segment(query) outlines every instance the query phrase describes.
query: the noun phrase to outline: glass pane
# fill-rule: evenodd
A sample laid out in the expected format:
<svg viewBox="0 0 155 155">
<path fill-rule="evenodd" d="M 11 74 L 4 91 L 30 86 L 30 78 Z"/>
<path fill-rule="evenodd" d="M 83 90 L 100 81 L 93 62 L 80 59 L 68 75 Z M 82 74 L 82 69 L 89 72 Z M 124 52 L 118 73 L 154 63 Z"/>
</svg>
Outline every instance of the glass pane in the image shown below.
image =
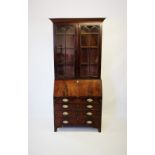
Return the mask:
<svg viewBox="0 0 155 155">
<path fill-rule="evenodd" d="M 81 33 L 98 33 L 100 29 L 100 26 L 98 25 L 82 25 L 81 28 Z"/>
<path fill-rule="evenodd" d="M 66 35 L 66 48 L 74 48 L 75 40 L 75 36 L 73 35 Z"/>
<path fill-rule="evenodd" d="M 90 39 L 89 46 L 98 46 L 98 35 L 92 34 L 90 35 L 89 36 Z"/>
<path fill-rule="evenodd" d="M 89 62 L 89 49 L 81 49 L 80 58 L 80 63 L 84 64 L 88 64 Z"/>
<path fill-rule="evenodd" d="M 64 25 L 57 25 L 56 28 L 56 33 L 65 33 L 66 29 Z"/>
<path fill-rule="evenodd" d="M 56 54 L 56 60 L 57 62 L 55 63 L 60 64 L 65 64 L 65 49 L 60 48 L 60 50 L 58 47 Z"/>
<path fill-rule="evenodd" d="M 89 57 L 90 59 L 90 64 L 98 64 L 99 59 L 98 54 L 98 49 L 90 49 Z"/>
<path fill-rule="evenodd" d="M 56 70 L 56 77 L 59 78 L 64 78 L 65 69 L 64 65 L 57 65 Z"/>
<path fill-rule="evenodd" d="M 74 65 L 66 65 L 66 72 L 65 76 L 68 77 L 72 78 L 73 76 L 74 78 Z"/>
<path fill-rule="evenodd" d="M 75 62 L 74 57 L 75 57 L 74 54 L 75 54 L 74 49 L 66 49 L 66 64 L 74 64 L 74 60 Z"/>
<path fill-rule="evenodd" d="M 66 33 L 69 34 L 75 34 L 75 27 L 76 26 L 68 25 L 66 27 Z"/>
<path fill-rule="evenodd" d="M 64 48 L 65 46 L 65 35 L 57 35 L 56 38 L 56 42 L 57 48 Z"/>
<path fill-rule="evenodd" d="M 98 45 L 98 35 L 96 34 L 82 34 L 81 37 L 81 46 L 91 46 L 89 47 L 93 46 L 97 47 Z"/>
<path fill-rule="evenodd" d="M 59 34 L 60 32 L 60 34 L 64 33 L 75 34 L 75 26 L 71 25 L 57 25 L 56 28 L 56 33 Z"/>
<path fill-rule="evenodd" d="M 89 35 L 81 35 L 81 46 L 89 46 Z"/>
<path fill-rule="evenodd" d="M 88 77 L 89 73 L 89 66 L 87 65 L 81 65 L 80 68 L 80 77 Z"/>
<path fill-rule="evenodd" d="M 97 77 L 98 75 L 98 65 L 90 65 L 90 70 L 89 75 L 93 77 Z"/>
</svg>

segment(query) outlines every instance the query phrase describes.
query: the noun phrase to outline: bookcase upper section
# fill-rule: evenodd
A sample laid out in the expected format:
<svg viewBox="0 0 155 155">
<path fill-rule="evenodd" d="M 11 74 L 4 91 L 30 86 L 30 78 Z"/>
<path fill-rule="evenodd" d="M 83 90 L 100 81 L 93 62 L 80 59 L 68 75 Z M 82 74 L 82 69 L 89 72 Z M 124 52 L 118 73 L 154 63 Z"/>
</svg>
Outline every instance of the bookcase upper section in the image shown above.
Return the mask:
<svg viewBox="0 0 155 155">
<path fill-rule="evenodd" d="M 49 19 L 53 22 L 54 26 L 53 25 L 54 31 L 54 61 L 55 75 L 55 79 L 100 79 L 101 69 L 101 65 L 102 33 L 102 22 L 103 22 L 105 18 L 54 18 Z"/>
</svg>

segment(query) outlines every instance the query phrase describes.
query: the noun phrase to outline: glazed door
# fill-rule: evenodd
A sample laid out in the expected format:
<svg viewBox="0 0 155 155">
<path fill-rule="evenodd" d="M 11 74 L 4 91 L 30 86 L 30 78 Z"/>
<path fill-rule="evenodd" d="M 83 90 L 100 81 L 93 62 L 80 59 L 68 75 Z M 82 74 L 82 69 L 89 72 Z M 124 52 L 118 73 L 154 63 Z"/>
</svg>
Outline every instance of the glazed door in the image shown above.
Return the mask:
<svg viewBox="0 0 155 155">
<path fill-rule="evenodd" d="M 80 55 L 79 53 L 80 58 L 79 62 L 80 68 L 79 74 L 80 78 L 99 78 L 100 76 L 100 57 L 101 57 L 100 52 L 100 25 L 94 24 L 81 24 L 80 26 L 79 39 L 80 45 L 79 49 Z"/>
<path fill-rule="evenodd" d="M 57 24 L 59 25 L 55 25 L 55 56 L 55 73 L 56 79 L 70 79 L 75 78 L 75 60 L 76 42 L 76 27 L 75 25 L 61 24 Z"/>
</svg>

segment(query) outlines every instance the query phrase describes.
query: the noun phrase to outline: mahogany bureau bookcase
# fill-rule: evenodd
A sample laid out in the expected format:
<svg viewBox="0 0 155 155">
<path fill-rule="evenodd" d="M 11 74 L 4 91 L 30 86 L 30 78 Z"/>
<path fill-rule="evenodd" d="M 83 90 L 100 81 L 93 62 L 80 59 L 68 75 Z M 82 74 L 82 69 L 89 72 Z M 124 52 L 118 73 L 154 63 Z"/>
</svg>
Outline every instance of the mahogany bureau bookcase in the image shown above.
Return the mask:
<svg viewBox="0 0 155 155">
<path fill-rule="evenodd" d="M 100 133 L 101 131 L 102 102 L 102 88 L 101 73 L 101 69 L 102 31 L 102 23 L 105 18 L 53 18 L 49 19 L 53 22 L 54 34 L 54 66 L 55 74 L 53 104 L 54 102 L 54 131 L 57 131 L 57 128 L 64 127 L 92 127 L 97 128 Z"/>
</svg>

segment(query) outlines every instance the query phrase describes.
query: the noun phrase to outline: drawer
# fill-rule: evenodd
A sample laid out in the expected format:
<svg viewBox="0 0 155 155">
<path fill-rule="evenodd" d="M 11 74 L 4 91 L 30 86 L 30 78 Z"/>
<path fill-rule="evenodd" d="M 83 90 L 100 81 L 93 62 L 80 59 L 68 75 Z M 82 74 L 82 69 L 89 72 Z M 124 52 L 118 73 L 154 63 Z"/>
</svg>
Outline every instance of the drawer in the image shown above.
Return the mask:
<svg viewBox="0 0 155 155">
<path fill-rule="evenodd" d="M 57 126 L 82 126 L 80 125 L 85 126 L 98 126 L 100 123 L 100 117 L 88 118 L 79 117 L 77 118 L 56 118 L 55 121 Z"/>
<path fill-rule="evenodd" d="M 81 111 L 73 111 L 67 110 L 63 110 L 61 111 L 56 111 L 55 113 L 55 117 L 58 118 L 58 117 L 63 118 L 70 118 L 68 117 L 73 118 L 78 118 L 76 119 L 81 118 L 89 118 L 96 117 L 96 116 L 100 117 L 101 113 L 100 111 L 85 110 Z"/>
<path fill-rule="evenodd" d="M 66 97 L 62 98 L 55 98 L 54 101 L 56 103 L 76 103 L 80 104 L 87 103 L 96 104 L 100 104 L 101 103 L 101 99 L 99 98 L 93 98 L 89 97 L 85 98 L 69 98 Z"/>
<path fill-rule="evenodd" d="M 54 110 L 57 111 L 62 111 L 66 110 L 75 111 L 84 111 L 88 110 L 95 111 L 100 111 L 101 107 L 101 104 L 97 104 L 85 103 L 81 104 L 75 103 L 55 103 L 54 106 Z"/>
</svg>

